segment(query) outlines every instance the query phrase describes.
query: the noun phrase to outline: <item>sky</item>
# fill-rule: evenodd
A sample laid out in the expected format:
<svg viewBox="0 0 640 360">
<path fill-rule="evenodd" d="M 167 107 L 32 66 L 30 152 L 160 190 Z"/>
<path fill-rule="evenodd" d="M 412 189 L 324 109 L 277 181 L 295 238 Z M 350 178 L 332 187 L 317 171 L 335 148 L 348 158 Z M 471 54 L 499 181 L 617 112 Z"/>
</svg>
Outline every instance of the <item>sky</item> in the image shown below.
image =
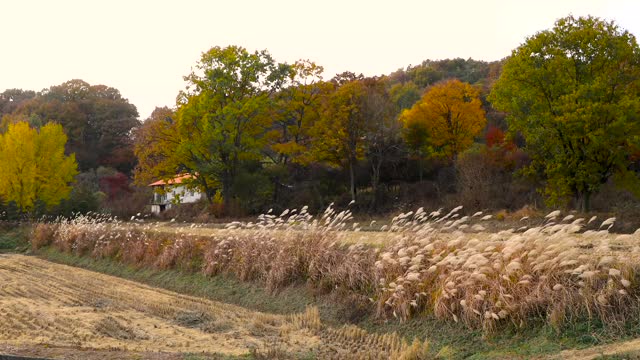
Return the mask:
<svg viewBox="0 0 640 360">
<path fill-rule="evenodd" d="M 491 61 L 506 57 L 529 36 L 552 27 L 556 19 L 569 15 L 593 15 L 613 21 L 640 38 L 640 0 L 634 0 L 391 0 L 387 1 L 333 0 L 316 1 L 300 0 L 227 0 L 223 1 L 187 0 L 174 1 L 154 0 L 114 0 L 108 1 L 34 0 L 4 1 L 1 5 L 0 33 L 2 56 L 0 63 L 0 91 L 10 88 L 40 90 L 73 79 L 82 79 L 93 85 L 102 84 L 117 88 L 139 111 L 141 120 L 145 120 L 156 106 L 175 106 L 176 95 L 186 86 L 183 78 L 198 61 L 201 53 L 215 46 L 240 45 L 251 51 L 267 49 L 276 61 L 291 63 L 299 59 L 310 59 L 325 68 L 325 80 L 346 70 L 370 76 L 385 74 L 428 59 L 464 58 Z"/>
</svg>

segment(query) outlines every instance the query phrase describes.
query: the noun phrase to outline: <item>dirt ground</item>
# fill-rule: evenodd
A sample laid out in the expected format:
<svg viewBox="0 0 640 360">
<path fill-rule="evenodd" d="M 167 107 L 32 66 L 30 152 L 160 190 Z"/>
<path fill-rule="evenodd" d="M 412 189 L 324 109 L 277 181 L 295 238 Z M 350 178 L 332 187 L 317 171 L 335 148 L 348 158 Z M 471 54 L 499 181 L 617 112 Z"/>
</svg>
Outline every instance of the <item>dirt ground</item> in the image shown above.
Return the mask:
<svg viewBox="0 0 640 360">
<path fill-rule="evenodd" d="M 21 255 L 0 255 L 0 350 L 8 352 L 13 348 L 19 353 L 25 353 L 19 349 L 60 347 L 117 351 L 184 353 L 216 353 L 232 355 L 246 354 L 251 349 L 265 349 L 275 343 L 285 346 L 289 351 L 303 353 L 318 346 L 320 339 L 307 329 L 295 327 L 286 317 L 254 312 L 236 306 L 183 295 L 117 278 Z"/>
<path fill-rule="evenodd" d="M 632 340 L 599 346 L 597 346 L 580 350 L 567 350 L 555 355 L 549 357 L 548 359 L 563 360 L 586 360 L 597 359 L 609 356 L 616 356 L 615 359 L 640 359 L 640 339 L 634 339 Z"/>
</svg>

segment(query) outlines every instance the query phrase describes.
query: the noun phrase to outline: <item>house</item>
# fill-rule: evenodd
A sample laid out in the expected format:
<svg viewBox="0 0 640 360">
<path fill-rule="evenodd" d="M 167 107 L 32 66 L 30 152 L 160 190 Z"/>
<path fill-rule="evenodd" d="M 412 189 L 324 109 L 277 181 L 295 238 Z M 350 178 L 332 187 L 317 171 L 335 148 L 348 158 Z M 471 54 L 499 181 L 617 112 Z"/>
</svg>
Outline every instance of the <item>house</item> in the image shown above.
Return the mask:
<svg viewBox="0 0 640 360">
<path fill-rule="evenodd" d="M 154 196 L 151 205 L 151 213 L 158 214 L 170 208 L 174 204 L 193 203 L 199 201 L 204 195 L 203 193 L 192 188 L 187 188 L 186 183 L 190 180 L 194 179 L 194 176 L 190 174 L 180 174 L 175 177 L 166 181 L 162 179 L 148 185 L 154 189 Z"/>
</svg>

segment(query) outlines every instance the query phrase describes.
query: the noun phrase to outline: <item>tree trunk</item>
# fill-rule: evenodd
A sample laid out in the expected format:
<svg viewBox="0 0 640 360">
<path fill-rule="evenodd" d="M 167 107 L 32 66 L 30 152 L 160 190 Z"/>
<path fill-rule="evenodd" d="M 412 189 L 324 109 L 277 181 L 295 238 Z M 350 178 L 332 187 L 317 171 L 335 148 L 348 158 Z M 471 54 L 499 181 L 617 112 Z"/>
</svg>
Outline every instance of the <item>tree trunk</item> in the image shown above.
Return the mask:
<svg viewBox="0 0 640 360">
<path fill-rule="evenodd" d="M 205 196 L 209 205 L 213 205 L 213 197 L 215 195 L 210 193 L 212 192 L 208 189 L 206 189 L 205 192 Z"/>
<path fill-rule="evenodd" d="M 372 206 L 372 210 L 376 210 L 378 203 L 378 187 L 380 179 L 380 170 L 382 163 L 381 159 L 372 165 L 372 187 L 373 197 Z"/>
<path fill-rule="evenodd" d="M 351 158 L 349 162 L 350 182 L 350 192 L 352 201 L 356 201 L 356 196 L 355 175 L 355 161 Z"/>
<path fill-rule="evenodd" d="M 226 173 L 224 173 L 222 179 L 222 187 L 223 187 L 222 191 L 224 210 L 223 208 L 224 213 L 228 215 L 230 210 L 232 195 L 231 193 L 232 181 L 230 174 Z"/>
<path fill-rule="evenodd" d="M 272 201 L 275 206 L 279 205 L 279 202 L 281 197 L 282 191 L 280 190 L 284 190 L 282 185 L 281 184 L 281 180 L 280 176 L 275 176 L 273 179 L 273 186 L 274 186 L 273 190 Z"/>
<path fill-rule="evenodd" d="M 204 193 L 206 198 L 209 205 L 213 205 L 213 199 L 214 193 L 212 193 L 212 188 L 211 190 L 206 181 L 206 180 L 203 179 L 199 181 L 199 182 L 202 187 L 202 190 L 204 190 Z"/>
<path fill-rule="evenodd" d="M 581 212 L 585 213 L 590 211 L 590 197 L 591 193 L 588 191 L 581 193 L 580 205 L 581 209 Z"/>
</svg>

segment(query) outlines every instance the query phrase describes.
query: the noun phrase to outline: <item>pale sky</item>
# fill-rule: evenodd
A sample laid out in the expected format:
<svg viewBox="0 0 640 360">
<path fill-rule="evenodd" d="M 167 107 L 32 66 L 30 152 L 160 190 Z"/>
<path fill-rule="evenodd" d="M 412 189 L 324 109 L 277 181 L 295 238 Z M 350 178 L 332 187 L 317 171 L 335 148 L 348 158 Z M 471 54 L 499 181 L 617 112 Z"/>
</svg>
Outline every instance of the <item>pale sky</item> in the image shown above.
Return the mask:
<svg viewBox="0 0 640 360">
<path fill-rule="evenodd" d="M 78 78 L 93 84 L 102 84 L 115 87 L 138 108 L 141 119 L 147 118 L 156 106 L 174 106 L 176 95 L 186 85 L 181 77 L 188 74 L 203 52 L 214 46 L 240 45 L 250 50 L 267 49 L 277 61 L 290 63 L 300 59 L 309 59 L 325 67 L 325 79 L 347 70 L 369 76 L 384 74 L 427 59 L 468 58 L 490 61 L 504 58 L 528 36 L 552 27 L 556 19 L 569 15 L 592 15 L 612 20 L 638 37 L 640 33 L 640 0 L 425 0 L 361 1 L 342 0 L 308 1 L 302 0 L 262 1 L 236 0 L 214 1 L 182 0 L 178 1 L 116 0 L 105 1 L 69 0 L 3 0 L 1 8 L 0 33 L 2 56 L 0 71 L 0 91 L 9 88 L 37 90 Z"/>
</svg>

